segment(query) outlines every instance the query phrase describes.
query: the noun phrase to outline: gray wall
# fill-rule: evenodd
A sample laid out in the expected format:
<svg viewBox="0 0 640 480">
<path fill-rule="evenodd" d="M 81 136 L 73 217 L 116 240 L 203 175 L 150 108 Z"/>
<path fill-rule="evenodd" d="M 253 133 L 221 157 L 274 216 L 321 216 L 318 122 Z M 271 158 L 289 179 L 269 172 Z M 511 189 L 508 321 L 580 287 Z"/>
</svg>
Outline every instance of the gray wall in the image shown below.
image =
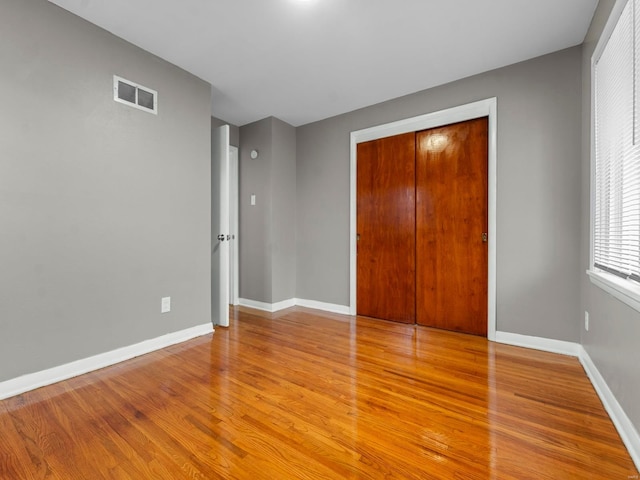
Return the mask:
<svg viewBox="0 0 640 480">
<path fill-rule="evenodd" d="M 580 282 L 582 289 L 582 299 L 579 323 L 582 334 L 581 342 L 617 399 L 639 432 L 640 430 L 640 375 L 638 370 L 640 363 L 640 314 L 602 290 L 590 283 L 585 272 L 589 267 L 590 229 L 590 97 L 591 88 L 590 73 L 591 57 L 615 2 L 614 0 L 601 0 L 583 47 L 583 104 L 582 127 L 583 131 L 582 154 L 582 196 L 581 259 L 576 281 Z M 590 313 L 590 328 L 587 333 L 583 327 L 584 310 Z"/>
<path fill-rule="evenodd" d="M 214 129 L 224 125 L 229 125 L 230 129 L 230 145 L 234 146 L 239 148 L 240 143 L 239 142 L 239 127 L 216 117 L 211 117 L 211 125 L 212 129 Z"/>
<path fill-rule="evenodd" d="M 569 341 L 579 341 L 579 288 L 576 273 L 581 265 L 578 246 L 580 242 L 580 181 L 581 47 L 570 49 L 486 73 L 298 128 L 297 147 L 297 297 L 347 306 L 349 299 L 349 132 L 496 96 L 498 100 L 497 322 L 498 330 Z"/>
<path fill-rule="evenodd" d="M 296 290 L 296 129 L 283 121 L 273 117 L 272 129 L 273 135 L 273 149 L 271 182 L 272 196 L 272 216 L 271 227 L 272 249 L 272 303 L 278 302 L 295 298 Z"/>
<path fill-rule="evenodd" d="M 272 145 L 272 120 L 268 118 L 240 127 L 241 144 L 239 151 L 240 203 L 240 222 L 239 239 L 240 261 L 240 297 L 272 304 L 271 278 L 272 274 L 270 237 L 271 233 L 271 171 Z M 258 150 L 260 156 L 256 159 L 250 159 L 250 152 L 254 149 Z M 256 205 L 250 206 L 250 195 L 256 195 Z"/>
<path fill-rule="evenodd" d="M 240 294 L 242 298 L 268 303 L 274 303 L 295 298 L 296 265 L 295 238 L 296 226 L 296 129 L 274 116 L 240 127 Z M 250 152 L 255 149 L 260 153 L 257 159 L 250 159 Z M 250 206 L 250 198 L 252 194 L 256 195 L 256 206 Z"/>
<path fill-rule="evenodd" d="M 211 321 L 209 260 L 210 236 L 210 85 L 43 0 L 1 0 L 0 5 L 0 67 L 0 287 L 0 381 L 61 364 Z M 114 102 L 112 89 L 113 73 L 159 91 L 159 112 L 157 116 Z M 163 296 L 172 296 L 172 312 L 160 315 L 160 301 Z"/>
</svg>

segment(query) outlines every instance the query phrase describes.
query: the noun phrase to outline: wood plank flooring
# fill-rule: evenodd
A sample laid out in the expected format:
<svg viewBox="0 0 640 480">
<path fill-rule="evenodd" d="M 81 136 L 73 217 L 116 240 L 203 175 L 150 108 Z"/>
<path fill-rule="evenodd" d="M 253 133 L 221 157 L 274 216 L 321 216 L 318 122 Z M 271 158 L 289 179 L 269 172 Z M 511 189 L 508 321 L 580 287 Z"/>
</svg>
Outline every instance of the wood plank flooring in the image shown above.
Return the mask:
<svg viewBox="0 0 640 480">
<path fill-rule="evenodd" d="M 383 321 L 334 315 L 296 307 L 273 315 L 239 307 L 233 311 L 230 328 L 111 367 L 0 402 L 0 479 L 414 479 L 636 479 L 638 473 L 577 359 L 491 343 L 481 338 Z"/>
</svg>

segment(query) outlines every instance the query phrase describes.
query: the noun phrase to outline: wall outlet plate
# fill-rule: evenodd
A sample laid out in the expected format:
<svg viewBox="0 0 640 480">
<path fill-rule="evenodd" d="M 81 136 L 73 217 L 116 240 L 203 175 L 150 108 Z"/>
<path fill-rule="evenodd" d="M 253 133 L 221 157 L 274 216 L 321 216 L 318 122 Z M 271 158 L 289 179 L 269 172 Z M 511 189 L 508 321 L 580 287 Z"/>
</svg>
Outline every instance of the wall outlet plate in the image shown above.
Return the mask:
<svg viewBox="0 0 640 480">
<path fill-rule="evenodd" d="M 161 300 L 161 313 L 166 313 L 170 312 L 171 308 L 171 297 L 163 297 Z"/>
<path fill-rule="evenodd" d="M 589 331 L 589 312 L 587 311 L 585 311 L 585 316 L 584 320 L 585 328 L 586 331 Z"/>
</svg>

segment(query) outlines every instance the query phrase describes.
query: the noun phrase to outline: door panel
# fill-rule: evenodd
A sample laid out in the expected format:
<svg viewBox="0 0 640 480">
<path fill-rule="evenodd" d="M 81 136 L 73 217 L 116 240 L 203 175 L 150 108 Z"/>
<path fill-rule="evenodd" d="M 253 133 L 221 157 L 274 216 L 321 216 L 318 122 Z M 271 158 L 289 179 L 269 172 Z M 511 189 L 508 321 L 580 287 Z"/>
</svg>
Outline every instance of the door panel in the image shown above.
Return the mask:
<svg viewBox="0 0 640 480">
<path fill-rule="evenodd" d="M 211 205 L 212 209 L 211 238 L 212 245 L 211 266 L 212 320 L 214 325 L 229 326 L 229 243 L 227 236 L 229 232 L 229 125 L 218 127 L 212 131 L 211 172 L 212 186 Z"/>
<path fill-rule="evenodd" d="M 416 133 L 416 155 L 416 251 L 417 265 L 416 276 L 417 324 L 487 336 L 487 275 L 488 249 L 482 234 L 488 232 L 487 194 L 488 142 L 488 119 L 482 118 Z"/>
<path fill-rule="evenodd" d="M 357 232 L 359 236 L 357 243 L 357 314 L 366 316 L 415 324 L 415 132 L 358 144 L 357 149 Z"/>
</svg>

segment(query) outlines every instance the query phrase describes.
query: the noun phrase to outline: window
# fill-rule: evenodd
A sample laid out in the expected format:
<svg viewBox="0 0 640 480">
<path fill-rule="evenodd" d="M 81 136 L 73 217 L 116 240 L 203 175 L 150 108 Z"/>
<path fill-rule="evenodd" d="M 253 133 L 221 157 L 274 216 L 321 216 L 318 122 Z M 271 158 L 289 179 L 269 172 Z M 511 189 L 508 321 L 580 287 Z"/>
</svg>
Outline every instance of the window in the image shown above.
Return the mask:
<svg viewBox="0 0 640 480">
<path fill-rule="evenodd" d="M 640 114 L 640 0 L 619 0 L 593 56 L 592 68 L 594 121 L 592 167 L 593 177 L 592 200 L 592 261 L 590 274 L 593 280 L 608 290 L 612 289 L 635 302 L 632 306 L 640 309 L 640 131 L 639 126 Z"/>
<path fill-rule="evenodd" d="M 122 78 L 114 75 L 114 100 L 121 103 L 152 113 L 157 114 L 157 92 Z"/>
</svg>

